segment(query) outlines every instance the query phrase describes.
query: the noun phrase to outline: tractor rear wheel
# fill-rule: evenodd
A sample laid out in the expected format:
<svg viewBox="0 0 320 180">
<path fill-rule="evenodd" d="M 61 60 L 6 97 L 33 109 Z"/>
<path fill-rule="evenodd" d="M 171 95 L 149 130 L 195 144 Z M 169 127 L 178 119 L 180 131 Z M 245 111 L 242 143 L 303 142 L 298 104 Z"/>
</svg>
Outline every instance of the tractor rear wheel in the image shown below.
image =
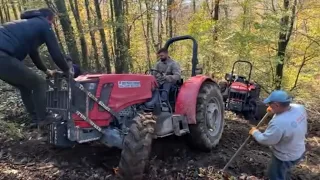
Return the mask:
<svg viewBox="0 0 320 180">
<path fill-rule="evenodd" d="M 224 126 L 224 110 L 223 99 L 218 85 L 213 82 L 204 82 L 200 89 L 197 97 L 196 112 L 196 120 L 197 124 L 190 126 L 190 143 L 195 147 L 204 151 L 209 151 L 218 144 L 221 138 L 223 132 Z"/>
<path fill-rule="evenodd" d="M 123 148 L 121 154 L 121 158 L 119 164 L 119 174 L 122 179 L 129 180 L 142 180 L 145 168 L 148 163 L 151 150 L 151 146 L 152 144 L 155 121 L 155 117 L 150 113 L 143 113 L 135 117 L 127 135 L 126 135 L 124 139 Z"/>
</svg>

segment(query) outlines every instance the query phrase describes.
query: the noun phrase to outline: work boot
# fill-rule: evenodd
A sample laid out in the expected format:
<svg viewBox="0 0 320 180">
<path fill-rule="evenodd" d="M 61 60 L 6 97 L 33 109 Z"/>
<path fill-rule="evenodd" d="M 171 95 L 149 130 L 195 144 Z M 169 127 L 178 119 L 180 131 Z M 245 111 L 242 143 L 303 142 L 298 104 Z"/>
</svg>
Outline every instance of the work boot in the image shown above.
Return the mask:
<svg viewBox="0 0 320 180">
<path fill-rule="evenodd" d="M 27 126 L 28 129 L 36 129 L 37 127 L 37 118 L 36 113 L 32 113 L 30 116 L 31 121 L 30 122 Z"/>
<path fill-rule="evenodd" d="M 38 119 L 36 113 L 32 113 L 31 116 L 31 122 L 27 127 L 27 128 L 32 129 L 36 129 L 38 125 Z M 50 113 L 48 112 L 46 112 L 46 116 L 50 116 Z"/>
</svg>

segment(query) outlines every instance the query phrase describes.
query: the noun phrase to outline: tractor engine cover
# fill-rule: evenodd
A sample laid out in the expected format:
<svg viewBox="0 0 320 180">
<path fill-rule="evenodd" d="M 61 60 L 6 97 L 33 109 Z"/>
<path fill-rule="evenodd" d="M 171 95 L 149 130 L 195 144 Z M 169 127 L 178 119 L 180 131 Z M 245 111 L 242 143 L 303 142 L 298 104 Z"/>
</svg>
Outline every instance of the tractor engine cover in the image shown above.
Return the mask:
<svg viewBox="0 0 320 180">
<path fill-rule="evenodd" d="M 151 75 L 127 74 L 95 74 L 93 75 L 85 75 L 77 77 L 75 80 L 83 85 L 85 89 L 89 91 L 107 106 L 111 108 L 114 111 L 118 113 L 126 108 L 136 104 L 141 104 L 149 100 L 152 96 L 152 92 L 157 85 L 156 79 Z M 100 127 L 104 127 L 108 126 L 113 118 L 111 114 L 107 112 L 100 106 L 79 89 L 75 88 L 72 93 L 73 97 L 73 106 L 82 113 L 87 115 L 90 119 Z M 73 113 L 72 118 L 75 122 L 75 126 L 81 128 L 89 128 L 92 126 L 77 115 Z"/>
</svg>

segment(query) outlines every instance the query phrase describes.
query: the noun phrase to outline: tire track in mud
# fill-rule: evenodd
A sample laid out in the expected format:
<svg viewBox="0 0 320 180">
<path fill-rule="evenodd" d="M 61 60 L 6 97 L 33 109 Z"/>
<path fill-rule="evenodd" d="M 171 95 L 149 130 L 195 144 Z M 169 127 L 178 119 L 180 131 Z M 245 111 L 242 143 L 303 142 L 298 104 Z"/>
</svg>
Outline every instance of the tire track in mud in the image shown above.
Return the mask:
<svg viewBox="0 0 320 180">
<path fill-rule="evenodd" d="M 111 149 L 99 144 L 82 144 L 70 149 L 54 149 L 42 142 L 31 139 L 38 132 L 32 132 L 28 134 L 29 140 L 17 142 L 6 141 L 2 136 L 0 143 L 0 179 L 17 180 L 25 180 L 30 179 L 34 180 L 41 179 L 47 180 L 56 179 L 93 180 L 116 179 L 113 168 L 117 168 L 120 157 L 120 150 L 114 148 Z M 192 149 L 187 145 L 185 137 L 176 137 L 174 136 L 155 140 L 153 146 L 151 160 L 144 179 L 160 180 L 183 179 L 221 179 L 221 177 L 217 172 L 222 168 L 248 135 L 249 126 L 245 121 L 239 120 L 226 120 L 225 130 L 222 138 L 218 146 L 209 153 L 205 153 Z M 239 176 L 243 173 L 262 178 L 268 162 L 270 158 L 270 152 L 268 148 L 253 142 L 248 145 L 230 167 L 228 172 Z M 302 178 L 295 177 L 292 179 L 315 179 L 311 177 L 302 176 Z"/>
<path fill-rule="evenodd" d="M 117 167 L 120 156 L 120 150 L 108 148 L 102 145 L 92 144 L 86 144 L 78 145 L 71 149 L 53 149 L 44 143 L 32 139 L 27 141 L 1 143 L 2 155 L 0 159 L 0 168 L 5 172 L 0 179 L 12 178 L 16 169 L 19 173 L 16 179 L 33 178 L 56 179 L 60 177 L 72 179 L 76 178 L 83 179 L 93 178 L 94 179 L 101 178 L 114 179 L 113 168 Z M 162 179 L 199 178 L 200 171 L 199 168 L 206 168 L 210 167 L 213 170 L 221 169 L 244 140 L 247 135 L 248 126 L 242 122 L 234 121 L 227 121 L 224 133 L 220 143 L 211 153 L 205 153 L 189 148 L 184 137 L 174 137 L 174 136 L 156 140 L 153 146 L 153 151 L 149 167 L 146 174 L 146 179 Z M 234 173 L 245 172 L 244 169 L 248 169 L 247 172 L 261 174 L 260 170 L 254 170 L 258 163 L 259 167 L 264 169 L 264 164 L 259 163 L 260 152 L 265 149 L 257 145 L 252 148 L 257 151 L 249 151 L 253 154 L 259 154 L 254 159 L 255 164 L 250 161 L 254 160 L 247 155 L 243 155 L 237 159 L 231 169 Z M 34 132 L 28 135 L 31 137 L 37 132 Z M 266 160 L 261 161 L 266 163 Z"/>
</svg>

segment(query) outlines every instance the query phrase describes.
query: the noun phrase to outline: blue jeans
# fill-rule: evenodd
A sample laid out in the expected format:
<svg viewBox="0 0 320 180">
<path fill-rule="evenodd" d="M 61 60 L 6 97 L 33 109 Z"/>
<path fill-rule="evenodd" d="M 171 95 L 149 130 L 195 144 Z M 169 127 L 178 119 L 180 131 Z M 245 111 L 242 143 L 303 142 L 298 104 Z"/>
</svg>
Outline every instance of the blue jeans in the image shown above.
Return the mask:
<svg viewBox="0 0 320 180">
<path fill-rule="evenodd" d="M 299 163 L 299 161 L 305 156 L 303 155 L 298 159 L 294 161 L 282 161 L 277 158 L 273 155 L 272 154 L 272 159 L 270 165 L 269 163 L 268 172 L 268 176 L 270 180 L 290 180 L 290 169 L 294 166 Z"/>
<path fill-rule="evenodd" d="M 164 83 L 160 86 L 160 89 L 162 89 L 161 94 L 161 100 L 165 102 L 167 102 L 169 97 L 169 95 L 171 88 L 173 85 L 173 83 L 166 82 Z"/>
</svg>

